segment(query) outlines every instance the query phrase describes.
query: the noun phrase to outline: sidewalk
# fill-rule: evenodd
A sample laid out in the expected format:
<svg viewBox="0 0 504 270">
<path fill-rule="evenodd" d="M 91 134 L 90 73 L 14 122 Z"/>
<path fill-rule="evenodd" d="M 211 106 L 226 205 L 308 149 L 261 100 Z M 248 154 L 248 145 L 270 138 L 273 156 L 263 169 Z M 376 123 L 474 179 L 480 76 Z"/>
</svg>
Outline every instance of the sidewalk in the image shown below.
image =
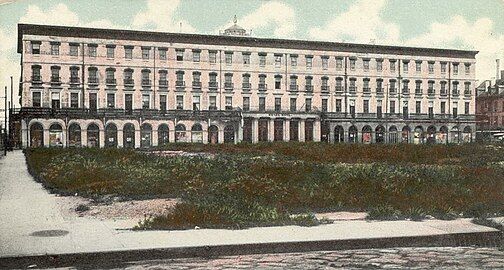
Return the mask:
<svg viewBox="0 0 504 270">
<path fill-rule="evenodd" d="M 186 257 L 265 252 L 286 252 L 314 250 L 352 248 L 402 246 L 427 246 L 481 244 L 486 241 L 494 242 L 499 240 L 500 232 L 492 228 L 472 224 L 469 219 L 460 219 L 451 221 L 431 220 L 419 222 L 409 221 L 337 221 L 332 224 L 310 227 L 291 226 L 254 228 L 243 230 L 228 230 L 210 229 L 175 231 L 140 231 L 118 230 L 131 223 L 94 220 L 89 218 L 69 218 L 61 213 L 56 204 L 56 196 L 48 193 L 40 184 L 35 182 L 27 172 L 24 156 L 21 151 L 15 151 L 0 160 L 0 266 L 17 262 L 27 263 L 44 257 L 39 255 L 58 255 L 60 262 L 66 258 L 69 263 L 83 257 L 87 259 L 107 258 L 112 259 L 134 259 L 136 255 L 142 258 L 160 256 Z M 54 233 L 61 236 L 33 236 L 32 233 L 41 234 Z M 46 230 L 59 230 L 54 232 L 39 232 Z"/>
</svg>

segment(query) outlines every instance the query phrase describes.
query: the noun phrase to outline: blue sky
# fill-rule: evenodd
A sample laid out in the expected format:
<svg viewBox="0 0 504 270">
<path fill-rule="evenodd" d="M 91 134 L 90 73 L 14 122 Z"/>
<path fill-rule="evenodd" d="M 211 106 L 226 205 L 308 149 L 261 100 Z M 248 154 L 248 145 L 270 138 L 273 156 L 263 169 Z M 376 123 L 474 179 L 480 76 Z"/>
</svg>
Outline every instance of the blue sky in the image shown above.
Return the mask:
<svg viewBox="0 0 504 270">
<path fill-rule="evenodd" d="M 460 0 L 338 0 L 276 0 L 272 1 L 248 0 L 220 0 L 216 1 L 200 0 L 66 0 L 38 0 L 10 1 L 0 0 L 0 90 L 8 84 L 10 75 L 14 76 L 15 82 L 19 81 L 19 56 L 16 52 L 16 26 L 19 22 L 47 24 L 67 25 L 159 31 L 216 34 L 232 22 L 233 15 L 237 15 L 239 24 L 247 29 L 251 29 L 254 36 L 351 42 L 451 48 L 480 50 L 477 60 L 477 78 L 481 80 L 495 78 L 495 59 L 500 57 L 504 63 L 504 0 L 486 0 L 482 1 Z"/>
</svg>

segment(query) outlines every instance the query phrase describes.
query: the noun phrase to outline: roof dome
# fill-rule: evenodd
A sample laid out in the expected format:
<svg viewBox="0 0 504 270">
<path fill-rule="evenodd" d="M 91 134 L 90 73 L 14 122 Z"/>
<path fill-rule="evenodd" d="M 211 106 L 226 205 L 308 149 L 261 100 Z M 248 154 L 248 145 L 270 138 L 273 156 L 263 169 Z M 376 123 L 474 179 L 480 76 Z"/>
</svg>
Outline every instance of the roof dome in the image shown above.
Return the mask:
<svg viewBox="0 0 504 270">
<path fill-rule="evenodd" d="M 234 24 L 223 31 L 222 35 L 235 36 L 249 36 L 249 35 L 245 29 L 238 25 L 237 24 L 237 18 L 235 14 L 234 21 L 233 19 Z"/>
</svg>

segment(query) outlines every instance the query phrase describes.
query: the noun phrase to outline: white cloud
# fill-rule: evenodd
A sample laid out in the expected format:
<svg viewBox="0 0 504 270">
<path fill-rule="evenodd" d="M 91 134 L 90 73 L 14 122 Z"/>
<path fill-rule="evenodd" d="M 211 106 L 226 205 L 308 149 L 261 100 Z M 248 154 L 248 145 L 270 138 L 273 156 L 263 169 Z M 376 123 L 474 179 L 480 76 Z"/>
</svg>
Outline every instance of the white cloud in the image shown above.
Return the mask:
<svg viewBox="0 0 504 270">
<path fill-rule="evenodd" d="M 381 12 L 386 4 L 387 0 L 359 0 L 346 11 L 332 19 L 325 25 L 321 27 L 316 27 L 309 30 L 309 36 L 314 39 L 352 42 L 367 43 L 373 40 L 377 43 L 386 44 L 391 44 L 398 43 L 400 35 L 400 30 L 398 25 L 385 21 L 381 16 Z"/>
<path fill-rule="evenodd" d="M 464 17 L 458 15 L 453 17 L 445 23 L 438 22 L 431 24 L 429 31 L 425 33 L 406 41 L 406 45 L 415 46 L 464 49 L 480 51 L 476 57 L 477 61 L 477 72 L 476 77 L 481 80 L 488 79 L 495 76 L 495 58 L 504 58 L 504 35 L 500 35 L 494 32 L 493 27 L 493 22 L 487 18 L 481 18 L 472 23 L 468 22 Z"/>
<path fill-rule="evenodd" d="M 132 24 L 133 28 L 140 29 L 152 29 L 153 26 L 156 31 L 177 32 L 181 31 L 188 33 L 193 33 L 197 31 L 190 23 L 184 20 L 175 20 L 175 12 L 180 4 L 180 0 L 147 0 L 147 10 L 137 13 L 133 19 Z"/>
<path fill-rule="evenodd" d="M 268 2 L 263 4 L 256 10 L 240 19 L 239 20 L 239 25 L 248 30 L 258 31 L 271 29 L 276 37 L 287 38 L 291 38 L 296 30 L 295 17 L 295 12 L 293 8 L 287 4 L 276 1 Z"/>
<path fill-rule="evenodd" d="M 68 9 L 66 5 L 61 3 L 52 7 L 47 10 L 42 10 L 39 6 L 35 5 L 29 5 L 25 14 L 20 18 L 20 22 L 24 23 L 43 24 L 54 24 L 63 25 L 74 26 L 79 24 L 79 19 L 76 13 Z"/>
</svg>

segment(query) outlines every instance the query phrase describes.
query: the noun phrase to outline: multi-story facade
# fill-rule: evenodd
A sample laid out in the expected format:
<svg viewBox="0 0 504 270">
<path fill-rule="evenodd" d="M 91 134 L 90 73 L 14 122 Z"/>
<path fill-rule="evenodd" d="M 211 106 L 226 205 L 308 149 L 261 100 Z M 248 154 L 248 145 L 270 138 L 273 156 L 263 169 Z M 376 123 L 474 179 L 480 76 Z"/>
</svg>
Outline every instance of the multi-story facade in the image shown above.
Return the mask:
<svg viewBox="0 0 504 270">
<path fill-rule="evenodd" d="M 498 69 L 498 63 L 495 84 L 492 85 L 492 81 L 488 80 L 481 83 L 477 88 L 476 106 L 477 126 L 477 138 L 484 141 L 500 140 L 504 140 L 504 70 L 500 71 Z"/>
<path fill-rule="evenodd" d="M 422 143 L 471 141 L 475 131 L 475 51 L 468 51 L 276 39 L 250 37 L 236 24 L 221 35 L 198 35 L 19 24 L 18 51 L 21 55 L 22 73 L 20 87 L 22 109 L 16 114 L 21 123 L 21 143 L 24 147 L 41 145 L 138 147 L 159 145 L 169 142 L 200 142 L 205 143 L 279 141 L 309 141 L 387 143 L 407 142 Z"/>
</svg>

